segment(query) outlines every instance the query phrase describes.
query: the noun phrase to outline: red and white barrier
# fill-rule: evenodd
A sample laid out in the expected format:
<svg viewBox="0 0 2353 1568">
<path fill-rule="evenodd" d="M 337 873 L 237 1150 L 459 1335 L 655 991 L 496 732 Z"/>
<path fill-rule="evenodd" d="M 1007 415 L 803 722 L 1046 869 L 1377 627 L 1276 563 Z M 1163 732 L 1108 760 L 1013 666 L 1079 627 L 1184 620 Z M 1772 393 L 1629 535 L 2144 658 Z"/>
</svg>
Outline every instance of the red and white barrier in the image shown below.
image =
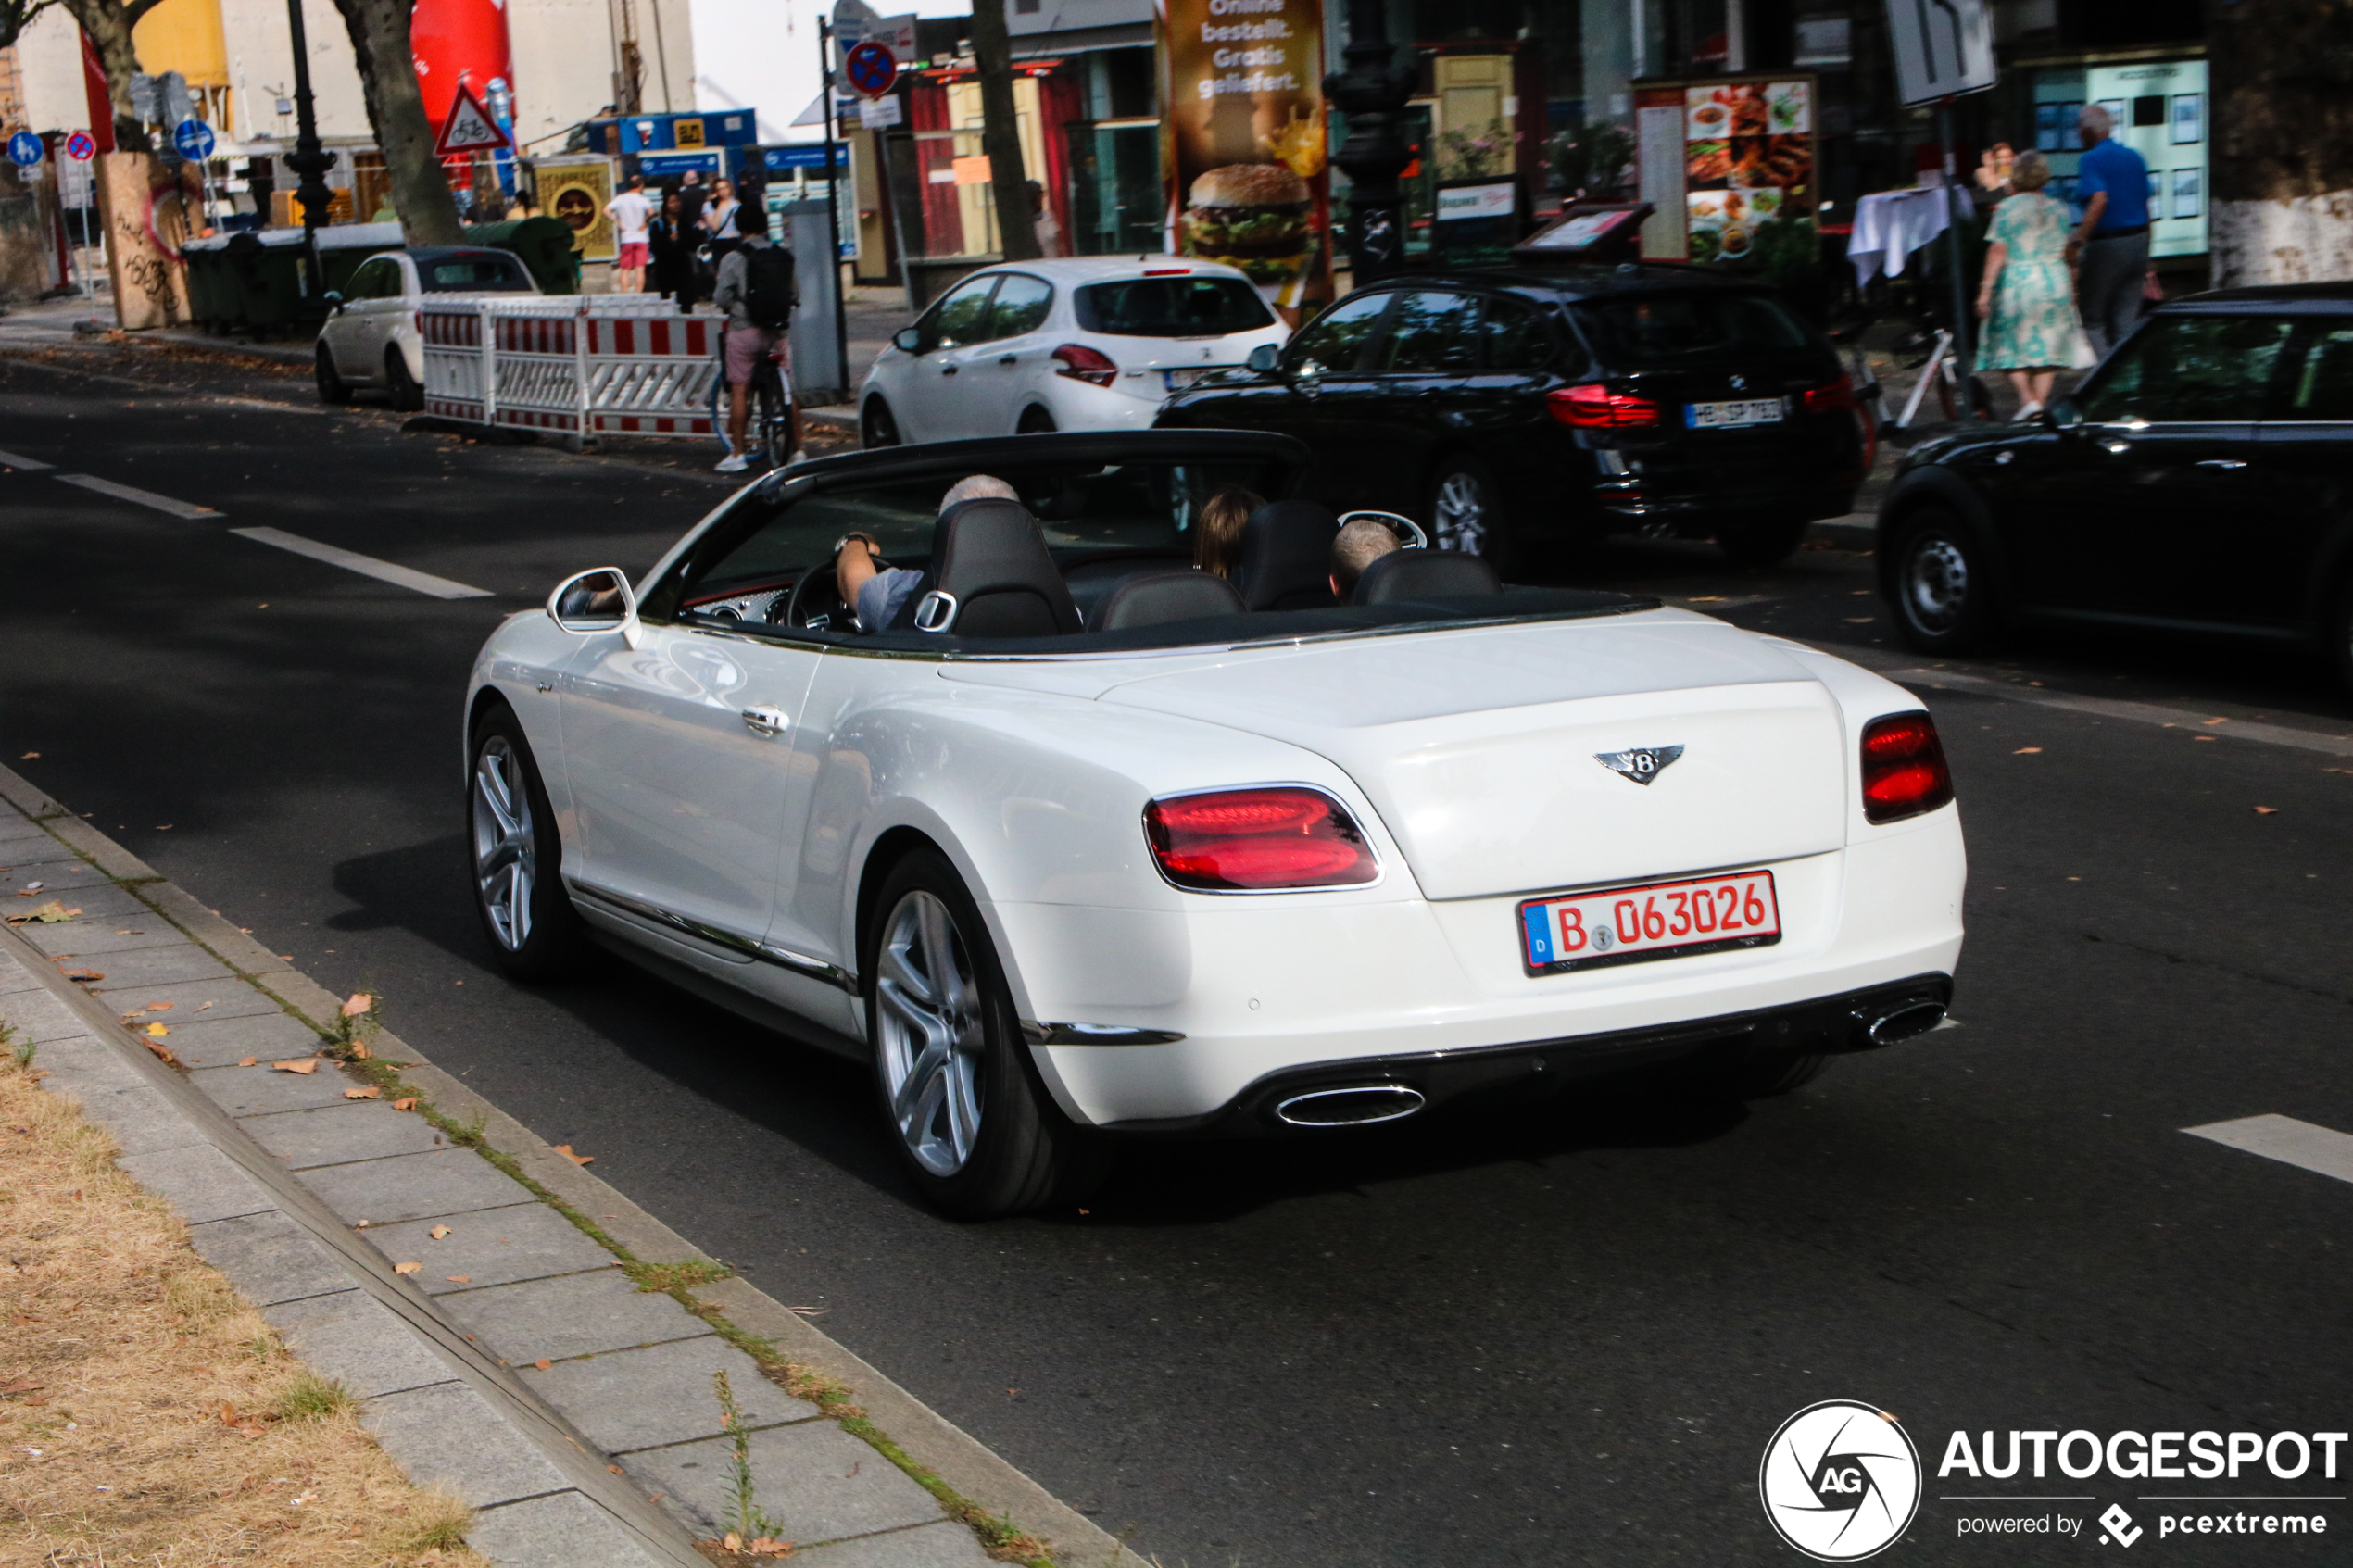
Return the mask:
<svg viewBox="0 0 2353 1568">
<path fill-rule="evenodd" d="M 425 412 L 445 418 L 480 424 L 559 432 L 579 442 L 602 434 L 711 438 L 715 433 L 709 398 L 720 373 L 721 318 L 684 315 L 655 296 L 516 296 L 425 302 L 419 320 L 425 348 Z"/>
</svg>

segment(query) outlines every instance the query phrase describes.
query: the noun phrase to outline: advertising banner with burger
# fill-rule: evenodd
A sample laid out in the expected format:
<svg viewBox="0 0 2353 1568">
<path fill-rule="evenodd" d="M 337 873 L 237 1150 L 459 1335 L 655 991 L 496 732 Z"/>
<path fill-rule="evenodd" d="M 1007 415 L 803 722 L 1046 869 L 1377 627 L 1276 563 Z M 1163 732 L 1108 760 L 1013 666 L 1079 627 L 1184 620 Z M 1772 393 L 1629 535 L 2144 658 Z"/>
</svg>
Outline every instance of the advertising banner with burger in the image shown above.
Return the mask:
<svg viewBox="0 0 2353 1568">
<path fill-rule="evenodd" d="M 1155 0 L 1164 106 L 1163 157 L 1172 251 L 1237 267 L 1295 322 L 1332 298 L 1324 105 L 1320 86 L 1323 59 L 1320 0 Z"/>
</svg>

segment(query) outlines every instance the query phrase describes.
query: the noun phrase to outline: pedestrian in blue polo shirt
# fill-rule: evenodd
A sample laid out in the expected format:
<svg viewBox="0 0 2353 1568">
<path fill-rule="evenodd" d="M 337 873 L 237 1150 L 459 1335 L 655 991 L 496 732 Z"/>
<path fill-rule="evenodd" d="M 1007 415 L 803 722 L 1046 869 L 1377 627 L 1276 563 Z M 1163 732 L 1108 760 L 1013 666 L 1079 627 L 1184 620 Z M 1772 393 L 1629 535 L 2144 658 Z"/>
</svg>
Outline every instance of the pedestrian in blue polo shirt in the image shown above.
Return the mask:
<svg viewBox="0 0 2353 1568">
<path fill-rule="evenodd" d="M 2143 283 L 2148 264 L 2149 227 L 2146 165 L 2139 154 L 2109 138 L 2115 125 L 2109 111 L 2091 104 L 2079 114 L 2079 129 L 2083 146 L 2077 181 L 2077 194 L 2085 208 L 2082 227 L 2068 247 L 2069 260 L 2078 262 L 2081 314 L 2093 346 L 2104 357 L 2130 332 L 2141 314 Z"/>
</svg>

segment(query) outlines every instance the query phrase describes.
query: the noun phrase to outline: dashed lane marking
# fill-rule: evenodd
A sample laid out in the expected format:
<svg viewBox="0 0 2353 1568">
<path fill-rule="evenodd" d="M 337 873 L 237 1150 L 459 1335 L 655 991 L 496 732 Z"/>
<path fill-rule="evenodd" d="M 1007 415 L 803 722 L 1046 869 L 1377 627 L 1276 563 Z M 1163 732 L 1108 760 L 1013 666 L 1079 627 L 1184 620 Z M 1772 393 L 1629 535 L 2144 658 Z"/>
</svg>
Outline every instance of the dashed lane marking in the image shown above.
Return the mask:
<svg viewBox="0 0 2353 1568">
<path fill-rule="evenodd" d="M 232 533 L 425 595 L 447 600 L 493 596 L 488 591 L 268 527 L 230 529 Z"/>
<path fill-rule="evenodd" d="M 90 475 L 60 473 L 55 476 L 58 481 L 118 499 L 145 507 L 182 519 L 216 519 L 227 515 L 215 508 L 193 504 L 142 489 Z"/>
<path fill-rule="evenodd" d="M 2353 1184 L 2353 1135 L 2278 1114 L 2266 1114 L 2183 1129 L 2185 1133 Z"/>
<path fill-rule="evenodd" d="M 0 450 L 0 466 L 30 472 L 48 470 L 54 466 L 32 458 Z"/>
<path fill-rule="evenodd" d="M 1951 690 L 2160 727 L 2196 729 L 2205 734 L 2309 750 L 2338 757 L 2353 757 L 2353 735 L 2335 735 L 2254 721 L 2234 719 L 2209 727 L 2190 710 L 2157 704 L 2088 696 L 2021 687 L 2008 682 L 1946 671 L 1919 668 L 1881 669 L 1879 672 L 1902 684 Z M 1844 657 L 1845 650 L 1825 648 Z"/>
</svg>

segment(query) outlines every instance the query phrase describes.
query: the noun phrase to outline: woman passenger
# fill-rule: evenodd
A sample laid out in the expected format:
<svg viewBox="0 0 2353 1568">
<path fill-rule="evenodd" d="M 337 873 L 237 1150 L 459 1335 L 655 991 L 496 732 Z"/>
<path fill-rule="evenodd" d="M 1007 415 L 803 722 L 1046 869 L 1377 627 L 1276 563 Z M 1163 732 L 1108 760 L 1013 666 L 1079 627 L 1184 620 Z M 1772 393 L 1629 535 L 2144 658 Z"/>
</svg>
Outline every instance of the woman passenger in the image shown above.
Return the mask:
<svg viewBox="0 0 2353 1568">
<path fill-rule="evenodd" d="M 1243 526 L 1251 515 L 1266 504 L 1262 498 L 1246 488 L 1239 485 L 1223 488 L 1203 508 L 1197 523 L 1196 568 L 1222 578 L 1229 577 L 1239 564 Z"/>
</svg>

